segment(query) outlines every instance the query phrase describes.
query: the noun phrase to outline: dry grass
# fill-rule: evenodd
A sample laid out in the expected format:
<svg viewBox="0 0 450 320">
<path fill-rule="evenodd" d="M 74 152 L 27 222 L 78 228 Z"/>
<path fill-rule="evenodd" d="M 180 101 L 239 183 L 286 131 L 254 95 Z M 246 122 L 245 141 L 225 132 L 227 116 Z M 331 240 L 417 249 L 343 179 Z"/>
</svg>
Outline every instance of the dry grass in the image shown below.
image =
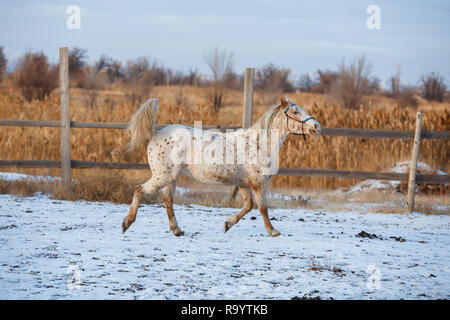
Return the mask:
<svg viewBox="0 0 450 320">
<path fill-rule="evenodd" d="M 269 201 L 276 207 L 281 207 L 285 208 L 294 207 L 303 207 L 313 210 L 323 210 L 337 212 L 345 212 L 357 210 L 358 212 L 367 213 L 373 212 L 382 213 L 403 213 L 407 212 L 406 199 L 406 195 L 398 192 L 384 191 L 375 190 L 356 193 L 349 193 L 331 190 L 313 190 L 276 188 L 272 188 L 272 192 L 293 196 L 293 200 L 282 202 L 277 202 Z M 416 194 L 415 199 L 415 211 L 430 215 L 435 214 L 450 214 L 448 210 L 450 206 L 450 198 L 447 194 L 440 195 Z M 302 201 L 295 201 L 301 197 L 305 200 Z"/>
<path fill-rule="evenodd" d="M 399 193 L 373 191 L 354 194 L 332 191 L 289 189 L 272 188 L 271 193 L 285 195 L 281 197 L 269 195 L 269 208 L 287 208 L 291 209 L 300 208 L 338 212 L 358 211 L 364 213 L 374 212 L 383 213 L 406 213 L 406 196 Z M 143 180 L 136 178 L 130 179 L 117 172 L 116 176 L 106 175 L 89 176 L 74 180 L 72 186 L 73 192 L 68 196 L 61 193 L 61 185 L 59 181 L 32 179 L 10 181 L 0 180 L 0 194 L 6 193 L 21 196 L 31 196 L 38 192 L 50 195 L 52 198 L 64 200 L 108 201 L 116 203 L 131 203 L 134 187 Z M 181 187 L 176 190 L 174 199 L 175 203 L 189 206 L 194 204 L 215 207 L 225 207 L 242 208 L 242 201 L 238 195 L 234 200 L 231 195 L 233 188 L 228 186 L 216 186 L 212 189 L 201 183 L 190 184 L 185 182 L 181 182 Z M 416 195 L 416 211 L 427 214 L 449 214 L 450 198 L 445 195 Z M 143 203 L 161 203 L 161 193 L 146 195 L 143 199 Z"/>
<path fill-rule="evenodd" d="M 97 201 L 107 201 L 115 203 L 123 203 L 127 204 L 131 203 L 135 186 L 140 182 L 136 181 L 131 181 L 119 176 L 115 177 L 100 177 L 94 178 L 90 177 L 74 180 L 72 184 L 72 191 L 69 195 L 62 193 L 61 183 L 58 181 L 51 181 L 47 179 L 23 179 L 12 181 L 8 181 L 0 179 L 0 194 L 11 194 L 23 197 L 31 196 L 37 193 L 50 195 L 53 199 L 76 201 L 76 200 Z M 194 204 L 215 207 L 231 207 L 238 208 L 242 207 L 242 202 L 240 198 L 233 199 L 231 196 L 231 188 L 222 188 L 221 192 L 214 192 L 210 190 L 197 189 L 191 190 L 187 193 L 182 190 L 175 193 L 174 200 L 175 203 L 189 206 Z M 162 203 L 162 192 L 154 194 L 146 195 L 142 198 L 141 203 L 145 204 Z"/>
<path fill-rule="evenodd" d="M 46 181 L 37 181 L 25 180 L 7 181 L 0 179 L 0 194 L 12 194 L 24 197 L 31 196 L 39 192 L 46 194 L 51 194 L 53 190 L 58 188 L 54 182 Z"/>
<path fill-rule="evenodd" d="M 341 276 L 345 276 L 345 274 L 341 268 L 331 263 L 331 261 L 327 258 L 323 258 L 323 262 L 320 262 L 315 256 L 311 256 L 309 259 L 309 270 L 314 271 L 321 271 L 319 272 L 325 271 L 329 271 L 334 273 L 337 275 Z"/>
<path fill-rule="evenodd" d="M 391 167 L 396 162 L 410 159 L 412 141 L 392 139 L 351 139 L 336 137 L 308 138 L 306 142 L 294 136 L 288 138 L 282 148 L 280 156 L 280 167 L 294 167 L 378 171 Z M 395 106 L 395 101 L 384 97 L 367 97 L 370 107 L 351 110 L 327 103 L 326 96 L 309 93 L 296 93 L 289 95 L 295 102 L 304 106 L 307 112 L 315 116 L 324 127 L 413 130 L 415 123 L 415 110 Z M 242 92 L 232 90 L 228 95 L 228 105 L 216 113 L 206 99 L 205 89 L 194 87 L 183 87 L 183 104 L 179 103 L 178 99 L 180 88 L 176 86 L 166 87 L 157 87 L 156 96 L 160 101 L 157 123 L 178 123 L 193 124 L 194 120 L 202 120 L 204 124 L 240 125 L 242 117 Z M 71 134 L 71 159 L 90 161 L 135 162 L 146 163 L 145 148 L 135 153 L 125 153 L 128 138 L 123 130 L 87 129 L 72 129 Z M 58 160 L 60 156 L 59 141 L 59 131 L 55 128 L 0 127 L 1 159 Z M 101 92 L 94 108 L 83 105 L 83 89 L 71 89 L 71 118 L 75 121 L 89 121 L 122 122 L 129 121 L 136 109 L 136 105 L 131 105 L 118 88 L 113 86 Z M 36 119 L 59 120 L 59 105 L 58 92 L 54 91 L 50 98 L 42 101 L 25 102 L 17 92 L 11 89 L 4 89 L 0 94 L 0 119 Z M 328 178 L 288 177 L 273 177 L 271 187 L 314 189 L 335 189 L 355 184 L 358 180 Z M 436 140 L 424 140 L 421 147 L 420 160 L 437 169 L 450 172 L 449 152 L 450 141 Z M 450 130 L 450 103 L 421 102 L 419 109 L 423 111 L 423 128 L 429 130 Z M 100 175 L 113 178 L 118 175 L 124 179 L 144 181 L 152 176 L 149 171 L 129 170 L 124 171 L 114 170 L 80 169 L 73 172 L 75 178 L 96 178 Z M 267 94 L 255 92 L 254 122 L 269 108 L 268 102 L 277 103 L 280 94 Z M 21 169 L 25 173 L 59 176 L 59 169 Z M 183 176 L 181 182 L 192 184 L 191 180 Z"/>
</svg>

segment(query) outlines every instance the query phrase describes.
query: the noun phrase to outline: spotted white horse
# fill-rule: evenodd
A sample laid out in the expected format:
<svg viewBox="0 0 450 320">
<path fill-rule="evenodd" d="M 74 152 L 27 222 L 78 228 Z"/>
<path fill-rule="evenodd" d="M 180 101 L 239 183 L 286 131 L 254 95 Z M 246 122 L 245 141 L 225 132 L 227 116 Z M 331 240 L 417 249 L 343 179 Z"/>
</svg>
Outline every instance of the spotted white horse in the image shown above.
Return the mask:
<svg viewBox="0 0 450 320">
<path fill-rule="evenodd" d="M 311 116 L 287 97 L 281 97 L 281 103 L 268 111 L 250 128 L 223 133 L 218 131 L 206 130 L 180 125 L 169 125 L 155 133 L 155 121 L 158 108 L 158 99 L 151 99 L 141 105 L 132 118 L 128 127 L 128 133 L 131 137 L 130 150 L 147 143 L 148 162 L 152 171 L 151 179 L 136 187 L 130 209 L 122 224 L 122 231 L 125 232 L 135 220 L 140 199 L 145 194 L 154 193 L 164 187 L 163 200 L 168 214 L 170 230 L 177 236 L 184 235 L 177 223 L 173 209 L 173 196 L 177 178 L 183 172 L 201 182 L 237 186 L 244 203 L 243 209 L 238 213 L 228 218 L 224 226 L 225 233 L 253 208 L 253 197 L 264 220 L 264 227 L 270 236 L 279 236 L 280 232 L 273 227 L 268 215 L 266 195 L 269 181 L 272 175 L 276 173 L 278 153 L 283 142 L 289 134 L 304 135 L 318 135 L 321 131 L 321 125 Z M 266 157 L 259 156 L 262 140 L 271 142 L 273 147 L 265 147 Z"/>
</svg>

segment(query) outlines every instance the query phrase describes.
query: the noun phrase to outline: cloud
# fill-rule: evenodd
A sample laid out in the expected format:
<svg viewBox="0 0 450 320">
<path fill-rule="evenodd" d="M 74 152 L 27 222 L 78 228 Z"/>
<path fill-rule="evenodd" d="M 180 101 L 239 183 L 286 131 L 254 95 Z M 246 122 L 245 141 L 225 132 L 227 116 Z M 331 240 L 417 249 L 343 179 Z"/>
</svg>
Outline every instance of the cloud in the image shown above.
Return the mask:
<svg viewBox="0 0 450 320">
<path fill-rule="evenodd" d="M 331 42 L 325 41 L 321 41 L 317 42 L 314 42 L 310 43 L 314 46 L 317 46 L 325 49 L 336 50 L 348 50 L 361 52 L 361 51 L 377 53 L 380 53 L 392 55 L 396 54 L 396 53 L 393 49 L 379 47 L 348 43 Z"/>
</svg>

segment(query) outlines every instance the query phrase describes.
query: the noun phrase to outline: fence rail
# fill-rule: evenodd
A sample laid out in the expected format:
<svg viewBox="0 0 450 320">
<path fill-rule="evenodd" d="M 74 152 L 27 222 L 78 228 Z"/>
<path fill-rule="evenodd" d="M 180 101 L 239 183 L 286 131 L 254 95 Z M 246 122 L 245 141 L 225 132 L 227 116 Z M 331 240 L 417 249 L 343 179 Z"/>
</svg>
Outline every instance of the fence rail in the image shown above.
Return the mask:
<svg viewBox="0 0 450 320">
<path fill-rule="evenodd" d="M 321 135 L 324 136 L 329 136 L 353 138 L 369 138 L 392 139 L 414 139 L 414 130 L 391 130 L 369 129 L 341 128 L 323 128 Z M 32 120 L 14 120 L 0 119 L 0 126 L 11 126 L 34 127 L 60 127 L 60 121 Z M 71 121 L 70 124 L 70 128 L 83 128 L 106 129 L 126 129 L 128 122 L 93 122 Z M 422 130 L 421 133 L 421 139 L 437 139 L 450 140 L 450 131 Z M 240 126 L 214 125 L 201 126 L 204 129 L 215 129 L 224 130 L 231 129 L 235 130 L 241 128 Z M 161 129 L 168 124 L 158 124 L 155 129 Z"/>
<path fill-rule="evenodd" d="M 60 48 L 60 84 L 61 106 L 61 121 L 33 120 L 12 120 L 6 119 L 0 120 L 0 126 L 43 127 L 49 127 L 60 128 L 61 136 L 61 160 L 0 160 L 0 168 L 61 168 L 63 191 L 70 192 L 71 182 L 71 169 L 95 168 L 106 169 L 149 169 L 148 164 L 132 163 L 89 162 L 70 159 L 70 128 L 120 129 L 127 129 L 128 122 L 92 122 L 70 121 L 69 109 L 68 70 L 67 48 Z M 421 130 L 421 114 L 417 113 L 416 130 L 387 130 L 343 128 L 323 128 L 321 135 L 328 136 L 354 138 L 409 139 L 414 139 L 414 145 L 412 159 L 412 167 L 408 173 L 353 171 L 326 169 L 296 168 L 280 168 L 277 175 L 282 176 L 300 176 L 357 179 L 364 179 L 408 181 L 408 210 L 412 211 L 414 207 L 414 188 L 417 183 L 446 184 L 450 182 L 450 175 L 416 174 L 416 167 L 421 139 L 439 139 L 450 140 L 450 131 Z M 254 68 L 245 68 L 243 126 L 245 128 L 252 124 Z M 218 126 L 205 126 L 201 128 L 224 130 L 242 128 L 238 126 Z M 155 129 L 161 129 L 167 125 L 158 124 Z"/>
<path fill-rule="evenodd" d="M 34 127 L 60 127 L 60 121 L 34 120 L 10 120 L 0 119 L 0 126 L 11 126 Z M 106 129 L 126 129 L 128 124 L 127 122 L 90 122 L 74 121 L 70 121 L 70 128 L 83 128 Z M 234 129 L 238 129 L 242 127 L 238 126 L 234 126 L 212 125 L 201 126 L 204 129 L 217 129 L 221 130 Z M 157 124 L 156 127 L 157 130 L 164 128 L 168 124 Z"/>
<path fill-rule="evenodd" d="M 387 180 L 408 182 L 409 173 L 380 172 L 360 171 L 352 171 L 328 169 L 292 168 L 280 168 L 277 175 L 282 176 L 327 177 L 336 178 L 359 179 Z M 71 160 L 71 169 L 124 169 L 145 170 L 149 170 L 149 165 L 141 163 L 100 162 L 94 162 Z M 0 160 L 0 168 L 61 168 L 61 161 L 57 160 Z M 450 175 L 416 174 L 416 183 L 445 184 L 450 182 Z"/>
</svg>

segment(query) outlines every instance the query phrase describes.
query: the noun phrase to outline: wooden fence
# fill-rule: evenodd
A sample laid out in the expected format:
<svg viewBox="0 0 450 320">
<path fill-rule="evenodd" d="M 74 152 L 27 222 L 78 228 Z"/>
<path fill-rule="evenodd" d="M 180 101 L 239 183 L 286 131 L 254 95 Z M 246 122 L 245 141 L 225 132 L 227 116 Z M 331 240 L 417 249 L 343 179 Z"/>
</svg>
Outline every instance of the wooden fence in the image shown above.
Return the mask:
<svg viewBox="0 0 450 320">
<path fill-rule="evenodd" d="M 67 47 L 62 47 L 60 51 L 59 81 L 60 89 L 60 102 L 61 114 L 60 121 L 32 120 L 0 120 L 0 126 L 45 127 L 60 127 L 61 140 L 61 160 L 0 160 L 0 168 L 61 168 L 61 172 L 63 191 L 69 193 L 71 189 L 71 169 L 95 168 L 108 169 L 148 169 L 148 164 L 128 163 L 93 162 L 71 160 L 70 153 L 70 128 L 125 129 L 129 123 L 121 122 L 114 123 L 100 122 L 78 122 L 70 121 L 68 51 Z M 439 175 L 417 174 L 416 171 L 421 139 L 450 139 L 450 131 L 438 131 L 422 130 L 422 115 L 419 111 L 416 120 L 416 129 L 411 131 L 337 128 L 323 128 L 321 136 L 336 136 L 352 138 L 378 138 L 401 139 L 414 139 L 410 173 L 354 171 L 304 168 L 280 168 L 277 175 L 288 176 L 329 177 L 338 178 L 408 181 L 408 188 L 407 205 L 410 212 L 414 211 L 414 191 L 416 183 L 445 184 L 450 182 L 450 175 Z M 254 68 L 245 68 L 244 89 L 243 128 L 248 127 L 252 124 Z M 216 129 L 223 130 L 240 128 L 231 126 L 203 126 L 204 129 Z M 157 125 L 158 130 L 165 125 Z"/>
</svg>

